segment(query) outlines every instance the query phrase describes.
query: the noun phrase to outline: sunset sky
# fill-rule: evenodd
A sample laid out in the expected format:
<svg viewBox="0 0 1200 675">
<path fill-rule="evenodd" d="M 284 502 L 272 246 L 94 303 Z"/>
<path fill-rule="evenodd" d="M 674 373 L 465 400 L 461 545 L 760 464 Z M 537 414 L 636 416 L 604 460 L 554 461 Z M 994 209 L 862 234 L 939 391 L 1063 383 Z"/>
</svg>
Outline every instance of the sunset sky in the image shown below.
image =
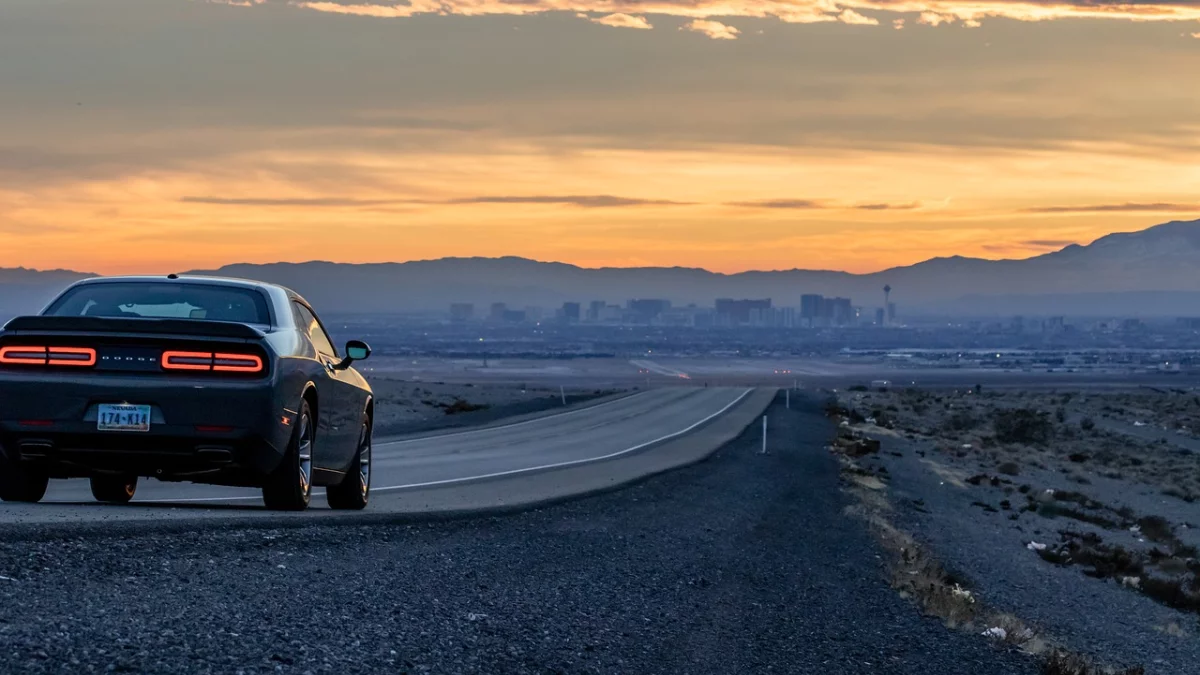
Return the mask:
<svg viewBox="0 0 1200 675">
<path fill-rule="evenodd" d="M 323 2 L 288 0 L 0 0 L 0 267 L 66 268 L 105 273 L 178 271 L 238 262 L 328 260 L 355 262 L 512 255 L 593 266 L 682 265 L 725 271 L 801 268 L 871 271 L 937 256 L 1024 257 L 1200 213 L 1200 2 L 1053 2 L 993 0 L 442 0 Z"/>
</svg>

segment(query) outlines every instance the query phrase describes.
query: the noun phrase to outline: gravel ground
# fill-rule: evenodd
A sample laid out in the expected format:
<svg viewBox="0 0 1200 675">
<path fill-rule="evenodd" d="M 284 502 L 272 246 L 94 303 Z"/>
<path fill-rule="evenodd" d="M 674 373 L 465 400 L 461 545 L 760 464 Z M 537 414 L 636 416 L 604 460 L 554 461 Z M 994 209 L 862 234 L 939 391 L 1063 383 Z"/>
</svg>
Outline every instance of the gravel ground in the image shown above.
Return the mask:
<svg viewBox="0 0 1200 675">
<path fill-rule="evenodd" d="M 107 538 L 101 532 L 85 538 L 0 542 L 0 672 L 155 672 L 703 673 L 708 672 L 995 674 L 1036 673 L 1035 661 L 924 617 L 889 588 L 872 538 L 857 521 L 842 515 L 848 500 L 838 489 L 838 464 L 823 450 L 832 428 L 816 409 L 786 411 L 773 407 L 769 456 L 755 455 L 760 439 L 753 428 L 705 462 L 616 492 L 518 515 L 444 523 L 373 526 L 324 526 Z"/>
<path fill-rule="evenodd" d="M 1060 567 L 1047 563 L 1025 546 L 1031 541 L 1049 544 L 1059 542 L 1059 530 L 1096 533 L 1108 541 L 1134 547 L 1138 537 L 1128 531 L 1113 532 L 1071 519 L 1050 517 L 1017 511 L 1026 502 L 1022 493 L 1009 494 L 985 480 L 975 486 L 964 479 L 987 471 L 971 457 L 960 459 L 936 449 L 937 443 L 879 434 L 883 451 L 859 461 L 866 468 L 885 467 L 893 521 L 928 545 L 940 562 L 990 607 L 1016 615 L 1050 637 L 1110 664 L 1145 666 L 1147 675 L 1192 675 L 1200 671 L 1200 639 L 1194 615 L 1174 610 L 1112 581 L 1089 577 L 1078 567 Z M 1094 477 L 1092 483 L 1082 487 L 1059 472 L 1028 468 L 1018 476 L 998 476 L 1016 485 L 1032 484 L 1036 495 L 1046 488 L 1078 490 L 1116 505 L 1127 505 L 1142 513 L 1177 515 L 1169 506 L 1196 515 L 1196 506 L 1162 498 L 1158 493 L 1140 494 L 1129 485 Z"/>
</svg>

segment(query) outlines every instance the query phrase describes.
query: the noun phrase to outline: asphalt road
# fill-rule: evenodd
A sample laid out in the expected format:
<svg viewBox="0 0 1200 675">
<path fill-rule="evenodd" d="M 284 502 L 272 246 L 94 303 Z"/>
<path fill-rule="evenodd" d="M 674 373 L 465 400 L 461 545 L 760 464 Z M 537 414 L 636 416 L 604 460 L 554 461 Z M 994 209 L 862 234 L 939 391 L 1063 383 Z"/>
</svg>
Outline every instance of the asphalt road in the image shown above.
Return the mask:
<svg viewBox="0 0 1200 675">
<path fill-rule="evenodd" d="M 1034 660 L 998 647 L 980 636 L 948 630 L 889 589 L 873 538 L 861 523 L 845 515 L 836 462 L 823 448 L 833 430 L 813 402 L 801 411 L 770 408 L 769 455 L 759 455 L 760 431 L 751 426 L 704 461 L 621 490 L 515 515 L 416 525 L 351 526 L 338 520 L 308 519 L 302 528 L 213 529 L 115 536 L 101 530 L 70 538 L 0 540 L 0 673 L 124 672 L 213 673 L 747 673 L 942 675 L 1019 675 L 1039 672 Z"/>
<path fill-rule="evenodd" d="M 374 447 L 372 502 L 368 510 L 374 513 L 419 513 L 423 511 L 482 510 L 557 498 L 612 486 L 688 462 L 689 457 L 676 457 L 658 447 L 685 436 L 693 453 L 708 454 L 739 431 L 765 406 L 769 391 L 755 398 L 749 388 L 691 388 L 659 389 L 521 421 L 471 430 L 377 441 Z M 134 504 L 125 507 L 95 504 L 86 480 L 53 481 L 42 505 L 0 504 L 0 523 L 21 523 L 180 518 L 229 518 L 235 514 L 264 516 L 259 490 L 161 482 L 142 478 Z M 334 515 L 326 508 L 322 489 L 314 492 L 313 509 Z M 708 426 L 738 410 L 737 421 L 723 420 L 716 434 Z"/>
</svg>

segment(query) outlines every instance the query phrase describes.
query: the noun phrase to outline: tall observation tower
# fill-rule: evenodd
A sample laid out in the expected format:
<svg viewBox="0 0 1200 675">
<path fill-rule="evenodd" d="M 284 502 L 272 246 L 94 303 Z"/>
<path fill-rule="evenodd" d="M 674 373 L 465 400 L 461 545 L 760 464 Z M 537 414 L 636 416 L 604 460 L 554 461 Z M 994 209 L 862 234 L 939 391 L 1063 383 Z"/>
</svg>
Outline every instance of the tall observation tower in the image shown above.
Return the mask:
<svg viewBox="0 0 1200 675">
<path fill-rule="evenodd" d="M 885 295 L 884 314 L 884 318 L 883 325 L 889 325 L 891 317 L 890 302 L 890 297 L 891 285 L 885 285 L 883 289 Z"/>
</svg>

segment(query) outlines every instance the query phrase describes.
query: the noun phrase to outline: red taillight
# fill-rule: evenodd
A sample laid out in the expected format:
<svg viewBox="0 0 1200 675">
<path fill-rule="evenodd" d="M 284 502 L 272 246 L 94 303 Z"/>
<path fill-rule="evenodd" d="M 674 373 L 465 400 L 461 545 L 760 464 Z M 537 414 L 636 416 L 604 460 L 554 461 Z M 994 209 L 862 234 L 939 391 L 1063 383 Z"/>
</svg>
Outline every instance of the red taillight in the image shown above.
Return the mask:
<svg viewBox="0 0 1200 675">
<path fill-rule="evenodd" d="M 9 346 L 0 348 L 0 364 L 15 365 L 45 365 L 49 356 L 45 347 L 19 346 Z"/>
<path fill-rule="evenodd" d="M 263 361 L 260 356 L 249 354 L 169 351 L 162 354 L 162 367 L 167 370 L 206 371 L 245 373 L 257 373 L 263 371 Z"/>
<path fill-rule="evenodd" d="M 48 346 L 7 346 L 0 349 L 0 364 L 11 365 L 27 365 L 89 367 L 96 365 L 96 350 L 91 348 Z"/>
<path fill-rule="evenodd" d="M 227 372 L 236 372 L 253 373 L 263 371 L 263 363 L 261 358 L 256 355 L 217 353 L 214 356 L 213 370 Z"/>
<path fill-rule="evenodd" d="M 86 367 L 95 365 L 97 356 L 95 349 L 89 348 L 59 347 L 48 347 L 48 364 L 54 366 L 73 366 Z"/>
<path fill-rule="evenodd" d="M 213 353 L 197 352 L 168 351 L 163 353 L 161 363 L 163 368 L 168 370 L 212 371 Z"/>
</svg>

